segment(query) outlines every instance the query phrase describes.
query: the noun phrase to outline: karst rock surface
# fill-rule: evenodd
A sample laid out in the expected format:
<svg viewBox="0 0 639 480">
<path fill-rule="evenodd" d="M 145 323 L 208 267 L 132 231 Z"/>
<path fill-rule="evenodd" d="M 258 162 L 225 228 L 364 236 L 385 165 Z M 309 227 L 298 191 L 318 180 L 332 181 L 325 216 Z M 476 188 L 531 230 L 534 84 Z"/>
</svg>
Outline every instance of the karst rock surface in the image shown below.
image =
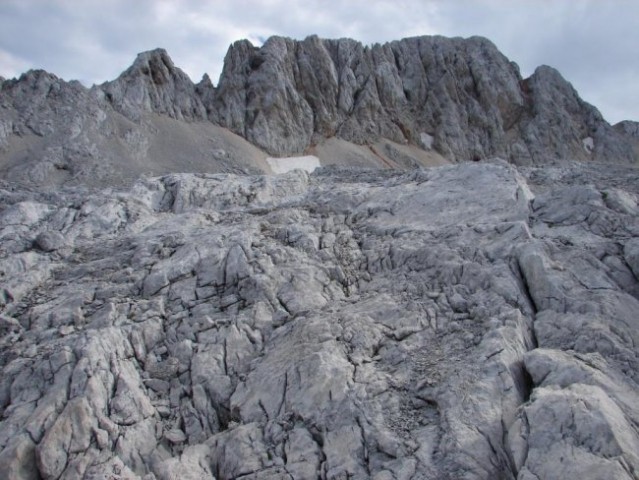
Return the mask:
<svg viewBox="0 0 639 480">
<path fill-rule="evenodd" d="M 522 78 L 517 65 L 505 57 L 488 39 L 478 38 L 415 37 L 369 47 L 350 39 L 329 40 L 311 36 L 301 41 L 272 36 L 259 48 L 244 40 L 230 45 L 217 87 L 207 75 L 195 85 L 162 48 L 139 54 L 132 66 L 113 81 L 87 88 L 76 82 L 67 82 L 47 72 L 33 71 L 0 84 L 0 171 L 5 178 L 36 186 L 56 184 L 131 185 L 141 173 L 157 175 L 179 170 L 204 173 L 227 172 L 269 173 L 263 157 L 307 154 L 326 142 L 341 141 L 371 147 L 381 140 L 410 146 L 455 162 L 500 157 L 519 165 L 536 165 L 573 160 L 634 164 L 639 157 L 636 130 L 632 122 L 623 122 L 612 128 L 595 108 L 582 100 L 572 86 L 554 69 L 542 65 L 528 78 Z M 396 162 L 400 165 L 423 166 L 418 154 Z M 378 162 L 379 151 L 369 152 L 368 165 Z M 348 155 L 342 150 L 343 165 L 349 165 Z"/>
<path fill-rule="evenodd" d="M 178 174 L 142 179 L 129 190 L 88 191 L 77 187 L 38 192 L 5 183 L 0 190 L 0 277 L 2 313 L 0 319 L 0 471 L 7 480 L 66 479 L 494 479 L 637 478 L 639 467 L 639 173 L 635 168 L 594 164 L 517 168 L 502 161 L 463 164 L 409 172 L 324 168 L 310 175 L 300 170 L 277 176 Z"/>
</svg>

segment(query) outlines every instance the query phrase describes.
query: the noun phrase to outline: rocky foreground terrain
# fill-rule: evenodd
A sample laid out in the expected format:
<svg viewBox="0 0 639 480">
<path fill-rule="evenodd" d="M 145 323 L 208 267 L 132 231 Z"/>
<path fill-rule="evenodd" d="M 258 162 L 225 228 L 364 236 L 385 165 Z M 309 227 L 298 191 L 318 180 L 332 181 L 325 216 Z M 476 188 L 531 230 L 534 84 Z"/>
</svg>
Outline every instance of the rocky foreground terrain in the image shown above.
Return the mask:
<svg viewBox="0 0 639 480">
<path fill-rule="evenodd" d="M 639 124 L 628 120 L 611 127 L 553 68 L 541 67 L 528 79 L 487 40 L 422 37 L 366 47 L 352 40 L 288 39 L 273 36 L 260 49 L 243 40 L 231 46 L 217 87 L 206 77 L 196 85 L 160 50 L 144 53 L 116 80 L 88 88 L 39 70 L 0 83 L 0 480 L 268 480 L 285 479 L 464 480 L 639 479 Z M 274 165 L 295 165 L 321 163 L 313 173 L 297 170 L 273 176 Z"/>
<path fill-rule="evenodd" d="M 573 164 L 519 169 L 497 160 L 406 172 L 331 168 L 273 176 L 178 174 L 140 180 L 131 190 L 90 192 L 74 187 L 44 194 L 5 184 L 0 192 L 0 274 L 2 282 L 0 405 L 0 471 L 5 479 L 442 479 L 637 479 L 639 472 L 639 171 L 632 167 Z"/>
</svg>

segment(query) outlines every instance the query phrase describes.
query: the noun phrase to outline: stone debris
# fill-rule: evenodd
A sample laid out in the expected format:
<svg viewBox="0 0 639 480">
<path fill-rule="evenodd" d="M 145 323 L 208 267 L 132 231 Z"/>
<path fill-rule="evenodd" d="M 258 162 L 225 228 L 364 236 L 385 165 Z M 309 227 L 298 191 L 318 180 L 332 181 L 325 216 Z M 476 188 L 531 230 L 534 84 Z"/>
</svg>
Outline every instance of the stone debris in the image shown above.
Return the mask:
<svg viewBox="0 0 639 480">
<path fill-rule="evenodd" d="M 179 366 L 179 361 L 176 357 L 171 357 L 164 361 L 152 363 L 150 365 L 146 365 L 146 370 L 151 378 L 163 380 L 170 380 L 176 376 L 178 372 Z"/>
<path fill-rule="evenodd" d="M 342 479 L 521 479 L 598 478 L 636 479 L 639 471 L 639 215 L 639 172 L 636 168 L 592 163 L 523 168 L 497 160 L 405 172 L 332 167 L 273 176 L 218 174 L 177 174 L 141 179 L 129 190 L 88 191 L 80 187 L 38 192 L 15 185 L 0 187 L 0 414 L 0 471 L 4 479 Z"/>
</svg>

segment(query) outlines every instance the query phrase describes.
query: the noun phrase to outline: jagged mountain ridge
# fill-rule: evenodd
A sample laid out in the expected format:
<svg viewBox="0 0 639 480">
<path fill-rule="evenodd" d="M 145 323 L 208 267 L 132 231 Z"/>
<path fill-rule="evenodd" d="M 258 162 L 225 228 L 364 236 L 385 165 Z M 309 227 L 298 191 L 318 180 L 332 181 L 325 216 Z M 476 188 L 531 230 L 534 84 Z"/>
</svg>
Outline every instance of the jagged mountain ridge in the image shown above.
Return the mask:
<svg viewBox="0 0 639 480">
<path fill-rule="evenodd" d="M 503 56 L 491 42 L 481 37 L 468 38 L 417 37 L 369 47 L 348 39 L 326 41 L 312 36 L 301 42 L 274 36 L 258 49 L 246 41 L 235 43 L 227 54 L 211 118 L 274 154 L 287 154 L 303 151 L 308 145 L 336 135 L 359 144 L 383 137 L 400 142 L 418 143 L 427 148 L 431 140 L 422 140 L 423 133 L 433 137 L 433 147 L 452 161 L 501 156 L 517 163 L 542 163 L 552 159 L 586 159 L 632 161 L 633 157 L 596 109 L 581 100 L 575 90 L 551 67 L 539 67 L 529 79 L 522 79 L 516 65 Z M 584 149 L 583 140 L 590 137 L 594 142 L 592 153 Z M 291 120 L 282 121 L 287 112 L 293 113 Z"/>
<path fill-rule="evenodd" d="M 313 36 L 301 41 L 272 36 L 260 49 L 244 39 L 230 46 L 217 88 L 206 75 L 197 85 L 173 63 L 164 49 L 139 54 L 132 66 L 113 81 L 87 89 L 77 82 L 66 82 L 44 71 L 30 71 L 16 80 L 3 81 L 0 96 L 0 143 L 3 173 L 37 183 L 50 175 L 79 179 L 85 183 L 102 176 L 113 182 L 108 171 L 138 165 L 131 177 L 164 163 L 176 170 L 228 171 L 233 168 L 268 171 L 248 145 L 235 148 L 243 153 L 235 156 L 228 148 L 210 148 L 207 142 L 220 136 L 211 126 L 226 128 L 271 155 L 283 156 L 304 153 L 335 139 L 367 146 L 386 140 L 457 161 L 483 159 L 498 156 L 518 164 L 541 164 L 557 160 L 589 160 L 626 163 L 636 162 L 635 141 L 627 128 L 612 128 L 594 107 L 581 100 L 576 91 L 552 67 L 539 67 L 529 79 L 522 78 L 516 65 L 503 56 L 491 42 L 483 38 L 416 37 L 369 47 L 350 39 L 326 40 Z M 164 158 L 167 147 L 155 148 L 167 134 L 156 118 L 168 119 L 167 130 L 185 130 L 176 142 L 181 147 Z M 190 158 L 196 168 L 180 168 L 174 157 Z M 23 137 L 35 136 L 25 148 Z M 181 122 L 179 129 L 169 126 L 173 120 Z M 416 167 L 422 162 L 413 158 L 408 163 Z M 195 123 L 201 131 L 191 132 Z"/>
</svg>

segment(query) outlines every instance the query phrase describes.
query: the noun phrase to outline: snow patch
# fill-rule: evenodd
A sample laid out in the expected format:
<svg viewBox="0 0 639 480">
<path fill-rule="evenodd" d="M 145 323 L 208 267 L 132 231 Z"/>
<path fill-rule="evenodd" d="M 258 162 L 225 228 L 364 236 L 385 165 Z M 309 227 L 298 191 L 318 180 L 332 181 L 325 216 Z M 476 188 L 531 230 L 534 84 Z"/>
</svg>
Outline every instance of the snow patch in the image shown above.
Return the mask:
<svg viewBox="0 0 639 480">
<path fill-rule="evenodd" d="M 433 143 L 434 137 L 425 132 L 421 132 L 420 134 L 420 138 L 423 148 L 428 150 L 432 149 L 432 145 Z"/>
<path fill-rule="evenodd" d="M 320 167 L 320 162 L 318 157 L 311 155 L 307 156 L 278 158 L 268 157 L 266 160 L 274 174 L 280 174 L 296 169 L 301 169 L 310 173 L 317 168 Z"/>
<path fill-rule="evenodd" d="M 582 138 L 582 143 L 583 147 L 587 153 L 592 153 L 592 152 L 594 148 L 594 141 L 592 137 L 587 137 L 583 139 Z"/>
</svg>

